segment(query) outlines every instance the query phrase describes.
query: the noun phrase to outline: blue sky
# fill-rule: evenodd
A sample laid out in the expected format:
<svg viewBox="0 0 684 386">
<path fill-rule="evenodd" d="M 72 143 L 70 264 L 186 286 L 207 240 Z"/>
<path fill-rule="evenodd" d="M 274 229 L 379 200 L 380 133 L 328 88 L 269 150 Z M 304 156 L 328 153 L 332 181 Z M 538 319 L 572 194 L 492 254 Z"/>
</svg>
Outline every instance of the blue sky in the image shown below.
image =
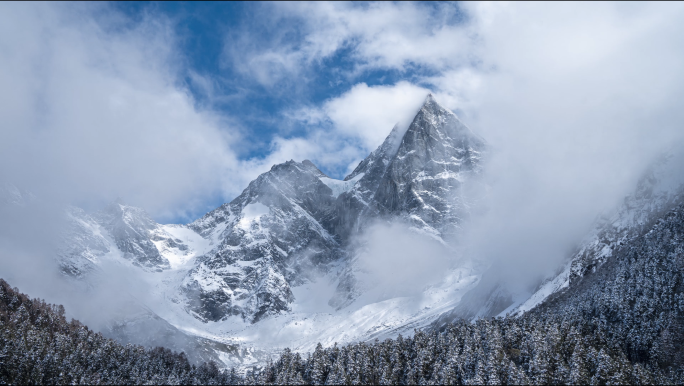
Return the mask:
<svg viewBox="0 0 684 386">
<path fill-rule="evenodd" d="M 268 145 L 274 135 L 283 134 L 289 138 L 304 135 L 307 127 L 296 122 L 288 122 L 287 132 L 283 132 L 282 114 L 304 105 L 318 105 L 349 90 L 360 82 L 369 86 L 392 85 L 403 80 L 413 81 L 429 88 L 430 84 L 420 79 L 437 74 L 435 70 L 420 63 L 405 63 L 401 68 L 385 66 L 372 66 L 359 70 L 358 66 L 363 63 L 363 58 L 354 57 L 354 37 L 348 38 L 332 51 L 318 57 L 306 66 L 306 74 L 291 80 L 282 79 L 274 84 L 257 80 L 239 69 L 239 64 L 232 63 L 231 42 L 243 40 L 239 45 L 268 48 L 272 44 L 295 47 L 302 45 L 308 34 L 301 26 L 302 14 L 285 15 L 272 24 L 263 20 L 268 12 L 269 4 L 231 2 L 227 3 L 207 2 L 116 2 L 111 5 L 134 23 L 142 23 L 148 18 L 162 18 L 168 20 L 178 37 L 176 43 L 183 58 L 184 67 L 179 75 L 183 86 L 190 90 L 199 108 L 210 108 L 237 119 L 248 128 L 254 143 L 240 156 L 245 158 L 264 157 L 269 153 Z M 442 5 L 427 3 L 416 5 L 433 16 L 448 9 L 446 24 L 456 25 L 464 22 L 465 15 L 460 12 L 457 3 Z M 322 164 L 322 169 L 338 178 L 343 178 L 345 170 Z M 210 82 L 213 88 L 211 94 L 195 79 L 196 75 Z M 359 3 L 352 7 L 360 9 L 367 8 L 369 4 Z"/>
<path fill-rule="evenodd" d="M 490 143 L 493 150 L 488 172 L 494 191 L 505 192 L 502 203 L 514 196 L 520 210 L 547 212 L 562 205 L 575 217 L 592 215 L 621 196 L 653 154 L 680 137 L 683 120 L 679 102 L 684 95 L 684 22 L 684 7 L 679 4 L 621 3 L 581 4 L 483 3 L 196 3 L 1 3 L 0 13 L 0 178 L 55 201 L 95 209 L 118 197 L 145 209 L 160 222 L 188 222 L 236 196 L 257 176 L 283 161 L 309 159 L 332 177 L 341 178 L 381 143 L 395 124 L 407 125 L 429 92 Z"/>
</svg>

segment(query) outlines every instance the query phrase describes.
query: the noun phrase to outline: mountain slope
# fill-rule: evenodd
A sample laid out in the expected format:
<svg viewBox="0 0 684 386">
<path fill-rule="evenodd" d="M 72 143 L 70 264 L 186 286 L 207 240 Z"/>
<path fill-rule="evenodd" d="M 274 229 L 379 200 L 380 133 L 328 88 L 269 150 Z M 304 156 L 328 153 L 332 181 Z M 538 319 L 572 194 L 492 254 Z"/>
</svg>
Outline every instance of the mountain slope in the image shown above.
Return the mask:
<svg viewBox="0 0 684 386">
<path fill-rule="evenodd" d="M 290 287 L 307 281 L 310 277 L 323 274 L 329 270 L 332 263 L 344 256 L 337 238 L 326 229 L 325 215 L 331 210 L 333 202 L 332 189 L 320 180 L 325 176 L 309 161 L 298 163 L 291 161 L 276 166 L 253 181 L 243 193 L 229 204 L 223 205 L 188 226 L 207 238 L 214 234 L 219 244 L 205 255 L 197 259 L 197 265 L 190 271 L 183 284 L 190 309 L 203 319 L 217 321 L 232 315 L 240 315 L 252 321 L 257 321 L 264 316 L 290 310 L 289 304 L 294 300 Z"/>
<path fill-rule="evenodd" d="M 434 282 L 409 294 L 362 297 L 372 286 L 373 277 L 365 274 L 358 257 L 368 252 L 368 238 L 378 224 L 398 224 L 412 234 L 438 245 L 439 253 L 452 254 L 450 246 L 469 216 L 476 198 L 469 193 L 478 184 L 488 146 L 450 111 L 441 106 L 429 95 L 408 128 L 394 127 L 386 140 L 341 181 L 326 176 L 311 161 L 290 161 L 274 166 L 250 183 L 239 196 L 188 225 L 163 225 L 155 223 L 143 210 L 117 202 L 94 214 L 70 208 L 59 258 L 63 272 L 93 285 L 107 274 L 101 268 L 112 262 L 133 269 L 150 292 L 139 298 L 140 306 L 150 308 L 145 320 L 163 319 L 180 333 L 229 344 L 239 341 L 256 345 L 265 328 L 278 335 L 269 340 L 275 346 L 292 344 L 304 349 L 319 340 L 339 339 L 347 342 L 406 333 L 425 325 L 458 302 L 463 293 L 479 279 L 480 269 L 465 258 L 444 269 L 442 282 Z M 140 319 L 137 315 L 130 320 L 115 320 L 134 334 Z M 415 253 L 412 261 L 421 262 L 420 252 Z M 124 327 L 119 338 L 126 341 Z"/>
<path fill-rule="evenodd" d="M 430 94 L 409 127 L 404 132 L 396 126 L 382 144 L 356 167 L 342 182 L 329 178 L 308 161 L 300 163 L 291 161 L 275 166 L 252 182 L 238 198 L 209 213 L 188 226 L 204 237 L 215 239 L 217 244 L 210 252 L 198 258 L 195 266 L 183 281 L 182 289 L 188 309 L 199 319 L 205 321 L 219 321 L 237 315 L 254 323 L 266 316 L 290 311 L 294 298 L 291 287 L 303 285 L 340 270 L 338 290 L 330 302 L 338 309 L 349 305 L 360 293 L 353 271 L 356 236 L 376 221 L 400 220 L 441 240 L 443 235 L 453 235 L 468 210 L 460 188 L 471 176 L 481 173 L 481 157 L 486 148 L 485 142 L 474 134 L 451 112 L 440 106 Z"/>
<path fill-rule="evenodd" d="M 551 295 L 542 303 L 531 311 L 530 315 L 556 315 L 580 319 L 600 321 L 603 327 L 604 340 L 622 342 L 631 360 L 644 361 L 650 359 L 664 368 L 671 366 L 680 370 L 684 363 L 681 347 L 684 342 L 684 278 L 682 274 L 684 266 L 684 205 L 678 204 L 664 214 L 647 223 L 639 233 L 616 248 L 610 256 L 606 257 L 602 264 L 574 280 L 569 290 L 561 291 Z"/>
<path fill-rule="evenodd" d="M 70 207 L 65 210 L 62 241 L 57 251 L 58 261 L 63 272 L 73 277 L 84 278 L 91 272 L 97 268 L 102 259 L 119 259 L 130 263 L 147 271 L 163 271 L 171 268 L 170 260 L 162 255 L 162 251 L 174 250 L 177 256 L 188 249 L 182 241 L 165 230 L 163 226 L 154 222 L 144 210 L 115 201 L 101 211 L 89 214 L 79 208 Z"/>
<path fill-rule="evenodd" d="M 670 150 L 656 161 L 640 179 L 634 192 L 630 194 L 613 214 L 598 220 L 593 228 L 581 243 L 578 249 L 556 275 L 546 279 L 529 299 L 517 307 L 513 312 L 520 313 L 530 310 L 555 293 L 567 290 L 589 273 L 594 272 L 614 255 L 616 251 L 636 238 L 672 208 L 682 203 L 684 199 L 684 153 L 677 150 Z"/>
<path fill-rule="evenodd" d="M 500 283 L 499 272 L 484 272 L 482 281 L 466 295 L 458 305 L 448 313 L 442 315 L 436 325 L 442 325 L 460 318 L 471 320 L 483 317 L 503 316 L 507 313 L 521 315 L 540 306 L 548 299 L 560 293 L 574 293 L 577 287 L 584 277 L 595 272 L 610 259 L 624 246 L 630 244 L 669 211 L 684 201 L 684 153 L 673 147 L 651 165 L 639 180 L 635 189 L 613 213 L 600 217 L 575 250 L 555 273 L 542 281 L 532 293 L 523 298 L 518 294 L 511 293 L 506 286 Z"/>
</svg>

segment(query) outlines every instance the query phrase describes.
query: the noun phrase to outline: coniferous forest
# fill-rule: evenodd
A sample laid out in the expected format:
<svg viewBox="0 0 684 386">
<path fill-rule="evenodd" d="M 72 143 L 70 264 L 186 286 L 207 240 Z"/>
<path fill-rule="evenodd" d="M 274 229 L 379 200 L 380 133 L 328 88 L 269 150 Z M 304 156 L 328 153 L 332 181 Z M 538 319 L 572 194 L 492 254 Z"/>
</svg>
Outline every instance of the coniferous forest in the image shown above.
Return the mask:
<svg viewBox="0 0 684 386">
<path fill-rule="evenodd" d="M 684 385 L 684 1 L 677 2 L 249 1 L 199 2 L 161 1 L 0 1 L 0 385 L 105 384 L 148 385 Z"/>
<path fill-rule="evenodd" d="M 285 349 L 276 361 L 239 375 L 234 370 L 220 370 L 214 362 L 193 366 L 184 355 L 163 348 L 147 349 L 140 346 L 122 345 L 91 330 L 77 321 L 64 319 L 64 309 L 24 295 L 0 280 L 0 383 L 7 384 L 287 384 L 676 384 L 684 384 L 684 290 L 682 276 L 684 265 L 684 205 L 672 210 L 623 247 L 608 262 L 573 285 L 572 290 L 559 293 L 523 316 L 479 320 L 473 323 L 462 321 L 424 331 L 417 331 L 413 337 L 324 348 L 319 344 L 315 351 L 304 356 Z"/>
</svg>

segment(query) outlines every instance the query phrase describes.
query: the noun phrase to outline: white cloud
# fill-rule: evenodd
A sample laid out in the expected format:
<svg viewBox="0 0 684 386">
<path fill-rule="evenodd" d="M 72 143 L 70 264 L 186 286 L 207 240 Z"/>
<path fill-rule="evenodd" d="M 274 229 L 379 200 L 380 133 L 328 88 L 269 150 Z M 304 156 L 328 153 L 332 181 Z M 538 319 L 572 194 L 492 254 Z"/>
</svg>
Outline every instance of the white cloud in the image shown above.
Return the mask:
<svg viewBox="0 0 684 386">
<path fill-rule="evenodd" d="M 430 91 L 404 81 L 390 86 L 369 86 L 364 83 L 355 84 L 349 91 L 326 101 L 320 106 L 310 106 L 285 113 L 286 119 L 308 126 L 308 133 L 302 137 L 288 138 L 276 137 L 272 143 L 273 150 L 265 160 L 259 160 L 258 164 L 273 164 L 291 159 L 300 160 L 308 158 L 320 167 L 333 172 L 334 176 L 340 178 L 349 173 L 359 162 L 380 145 L 396 124 L 407 128 Z"/>
<path fill-rule="evenodd" d="M 680 5 L 655 4 L 524 4 L 474 4 L 468 11 L 482 44 L 477 53 L 483 64 L 476 69 L 477 85 L 467 95 L 464 107 L 468 120 L 494 147 L 488 173 L 492 186 L 489 215 L 479 225 L 475 251 L 485 257 L 497 260 L 508 276 L 535 275 L 553 270 L 580 237 L 598 213 L 616 204 L 635 185 L 635 180 L 658 152 L 684 134 L 682 112 L 678 105 L 684 90 L 684 75 L 678 70 L 684 63 L 682 15 L 684 10 Z M 450 80 L 457 70 L 449 70 L 430 80 L 442 93 L 454 95 L 464 90 Z"/>
<path fill-rule="evenodd" d="M 429 92 L 427 89 L 405 82 L 400 82 L 391 86 L 378 86 L 370 87 L 363 83 L 357 84 L 345 93 L 324 103 L 322 109 L 327 117 L 342 134 L 356 138 L 360 138 L 365 149 L 370 151 L 379 146 L 394 126 L 398 124 L 403 127 L 408 127 Z"/>
<path fill-rule="evenodd" d="M 377 223 L 371 225 L 358 240 L 360 247 L 356 257 L 357 277 L 370 292 L 363 295 L 374 302 L 395 297 L 414 296 L 424 291 L 426 286 L 435 284 L 444 279 L 444 275 L 455 262 L 454 253 L 442 244 L 427 235 L 416 232 L 405 224 L 399 223 Z"/>
<path fill-rule="evenodd" d="M 318 128 L 330 124 L 335 134 L 344 137 L 358 139 L 364 150 L 371 151 L 379 146 L 395 125 L 408 126 L 428 94 L 430 90 L 405 82 L 400 82 L 395 85 L 389 86 L 374 86 L 370 87 L 364 83 L 357 84 L 348 91 L 339 96 L 327 100 L 321 107 L 306 108 L 290 114 L 290 119 L 299 119 L 312 127 Z"/>
<path fill-rule="evenodd" d="M 493 206 L 502 233 L 517 229 L 516 218 L 540 218 L 529 223 L 575 235 L 596 212 L 621 196 L 655 151 L 681 133 L 682 67 L 682 6 L 663 4 L 465 4 L 463 22 L 453 23 L 460 11 L 455 5 L 389 4 L 296 3 L 264 6 L 255 20 L 277 32 L 271 40 L 257 41 L 250 35 L 235 35 L 225 48 L 229 61 L 267 87 L 285 81 L 291 88 L 304 87 L 311 76 L 308 71 L 343 48 L 354 65 L 350 73 L 339 72 L 355 86 L 320 104 L 286 112 L 285 119 L 309 125 L 303 136 L 275 135 L 267 156 L 241 162 L 231 149 L 248 140 L 216 113 L 196 108 L 192 97 L 176 83 L 178 58 L 172 26 L 149 19 L 133 27 L 95 23 L 87 7 L 64 13 L 64 5 L 2 5 L 0 43 L 4 51 L 0 65 L 0 112 L 3 121 L 0 136 L 1 177 L 80 200 L 117 194 L 153 212 L 158 217 L 173 217 L 179 210 L 195 210 L 209 195 L 237 195 L 254 176 L 278 162 L 308 158 L 339 178 L 382 142 L 395 123 L 407 124 L 429 90 L 492 144 L 495 151 L 490 170 L 495 188 Z M 363 69 L 393 69 L 406 78 L 391 85 L 369 86 L 362 82 Z M 212 82 L 189 73 L 195 84 L 213 96 Z"/>
<path fill-rule="evenodd" d="M 423 5 L 374 3 L 361 6 L 329 4 L 288 5 L 278 9 L 278 17 L 299 15 L 304 37 L 295 44 L 280 46 L 273 51 L 286 56 L 294 75 L 345 47 L 356 65 L 348 79 L 363 79 L 362 69 L 396 69 L 410 80 L 383 86 L 354 85 L 351 90 L 299 115 L 313 125 L 326 121 L 333 136 L 359 142 L 366 150 L 372 150 L 386 134 L 393 118 L 398 121 L 421 94 L 431 88 L 440 102 L 457 111 L 464 121 L 489 141 L 493 150 L 488 172 L 492 189 L 489 217 L 482 219 L 472 251 L 487 258 L 508 260 L 510 268 L 533 267 L 531 275 L 553 268 L 601 210 L 611 208 L 634 184 L 637 177 L 659 151 L 682 136 L 684 117 L 679 105 L 684 95 L 684 50 L 683 8 L 680 4 L 622 3 L 583 4 L 479 3 L 462 5 L 467 16 L 462 24 L 454 25 Z M 429 72 L 414 72 L 415 66 L 429 68 Z M 453 8 L 445 7 L 439 11 L 453 12 Z"/>
<path fill-rule="evenodd" d="M 239 38 L 231 37 L 226 44 L 226 60 L 240 71 L 251 76 L 262 85 L 272 87 L 283 81 L 293 83 L 309 80 L 308 72 L 310 65 L 319 63 L 344 48 L 350 48 L 350 58 L 355 61 L 355 72 L 370 68 L 386 68 L 403 70 L 407 65 L 425 66 L 439 70 L 451 68 L 454 62 L 461 63 L 470 60 L 468 47 L 472 47 L 474 41 L 461 25 L 453 23 L 453 19 L 459 17 L 459 10 L 454 4 L 441 4 L 428 6 L 418 3 L 374 3 L 360 4 L 331 2 L 333 3 L 298 3 L 270 4 L 254 16 L 257 27 L 253 37 L 245 34 Z M 272 29 L 275 24 L 279 30 L 270 39 L 263 41 L 263 31 Z"/>
<path fill-rule="evenodd" d="M 146 20 L 135 26 L 117 24 L 115 11 L 111 10 L 112 18 L 103 16 L 97 8 L 49 4 L 7 4 L 0 5 L 0 46 L 2 50 L 0 64 L 0 177 L 35 191 L 42 198 L 84 203 L 112 199 L 117 195 L 134 204 L 144 207 L 160 219 L 173 218 L 202 208 L 208 195 L 239 193 L 251 176 L 241 174 L 238 161 L 232 150 L 236 135 L 224 119 L 209 111 L 198 111 L 190 94 L 176 84 L 179 57 L 176 51 L 173 30 L 162 20 Z"/>
</svg>

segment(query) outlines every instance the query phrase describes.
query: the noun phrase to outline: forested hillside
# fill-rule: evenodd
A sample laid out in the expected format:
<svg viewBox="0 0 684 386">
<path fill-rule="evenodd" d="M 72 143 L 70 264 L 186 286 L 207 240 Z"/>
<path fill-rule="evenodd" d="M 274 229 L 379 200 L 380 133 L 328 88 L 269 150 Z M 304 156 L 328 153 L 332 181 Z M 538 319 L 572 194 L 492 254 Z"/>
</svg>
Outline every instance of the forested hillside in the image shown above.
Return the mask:
<svg viewBox="0 0 684 386">
<path fill-rule="evenodd" d="M 231 383 L 230 373 L 220 372 L 214 363 L 204 364 L 198 367 L 190 364 L 183 353 L 178 354 L 164 348 L 146 349 L 140 346 L 122 345 L 91 330 L 76 320 L 67 321 L 64 316 L 64 307 L 47 304 L 39 299 L 32 299 L 10 287 L 8 283 L 0 278 L 0 384 L 222 384 Z"/>
<path fill-rule="evenodd" d="M 240 376 L 233 371 L 220 371 L 215 364 L 190 365 L 185 356 L 162 348 L 147 350 L 138 346 L 123 346 L 92 331 L 76 321 L 66 322 L 63 307 L 49 305 L 21 294 L 4 281 L 0 281 L 0 332 L 1 352 L 0 382 L 43 384 L 70 383 L 154 383 L 206 384 L 217 383 L 314 384 L 684 384 L 684 355 L 681 349 L 684 339 L 684 291 L 682 277 L 684 262 L 684 206 L 679 206 L 652 224 L 638 237 L 632 240 L 594 273 L 588 275 L 570 291 L 556 295 L 534 310 L 518 318 L 483 319 L 473 323 L 463 321 L 429 331 L 417 331 L 414 337 L 324 348 L 320 344 L 314 352 L 305 356 L 285 350 L 276 361 Z"/>
<path fill-rule="evenodd" d="M 289 383 L 304 381 L 310 383 L 385 384 L 684 384 L 684 283 L 682 279 L 684 264 L 684 206 L 678 206 L 646 227 L 643 233 L 622 247 L 609 261 L 594 272 L 586 275 L 578 285 L 556 295 L 520 318 L 481 319 L 475 323 L 460 322 L 427 332 L 417 332 L 413 338 L 324 349 L 320 346 L 308 360 L 286 351 L 277 362 L 266 369 L 259 377 L 261 383 Z"/>
</svg>

